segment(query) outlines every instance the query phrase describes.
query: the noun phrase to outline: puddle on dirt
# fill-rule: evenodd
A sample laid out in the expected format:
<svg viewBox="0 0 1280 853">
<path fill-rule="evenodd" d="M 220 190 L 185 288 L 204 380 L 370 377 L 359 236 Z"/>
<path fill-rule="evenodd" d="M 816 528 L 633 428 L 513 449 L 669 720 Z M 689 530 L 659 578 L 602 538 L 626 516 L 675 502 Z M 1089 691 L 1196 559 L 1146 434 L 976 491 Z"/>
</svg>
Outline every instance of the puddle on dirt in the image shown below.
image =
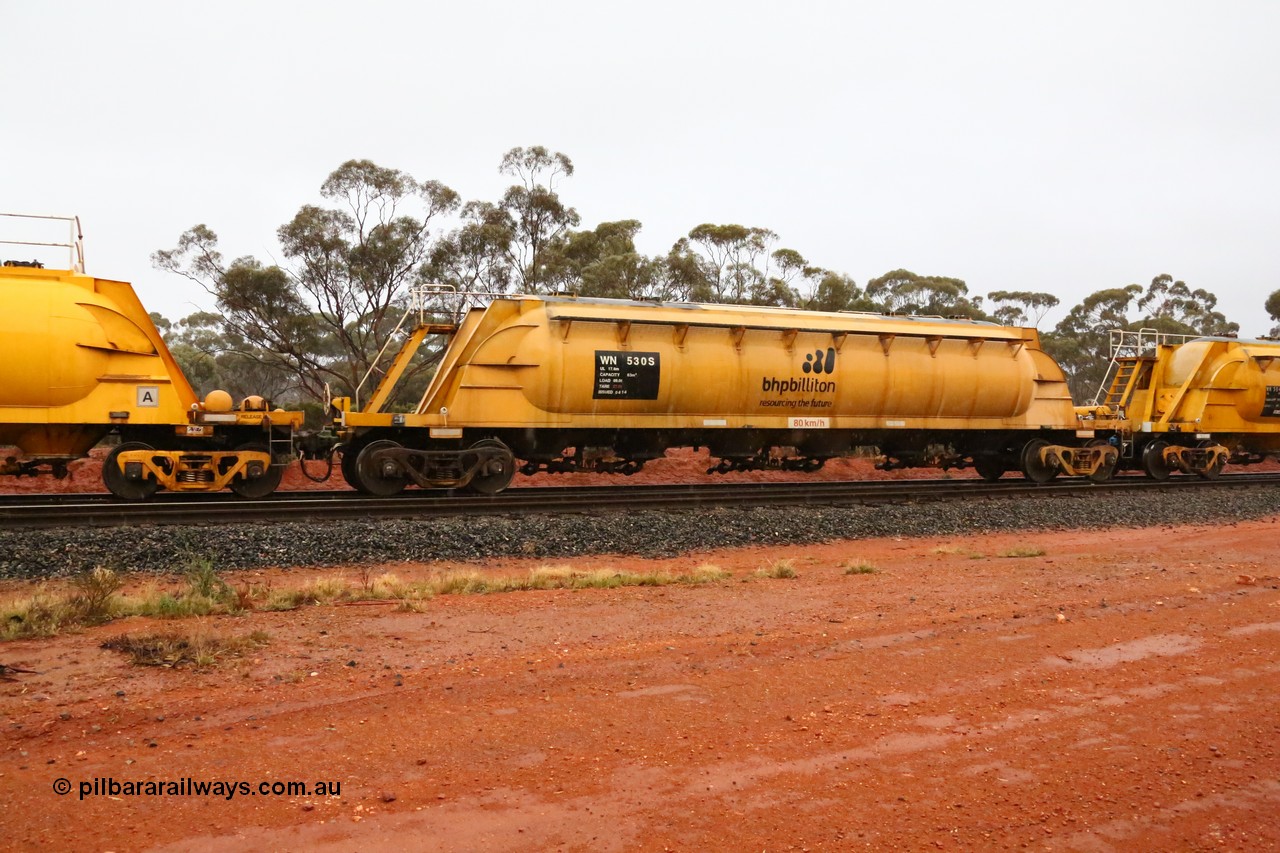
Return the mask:
<svg viewBox="0 0 1280 853">
<path fill-rule="evenodd" d="M 1081 649 L 1048 659 L 1054 665 L 1069 665 L 1096 668 L 1105 668 L 1124 663 L 1134 662 L 1154 657 L 1163 657 L 1181 655 L 1195 650 L 1203 644 L 1201 640 L 1183 635 L 1167 634 L 1146 637 L 1097 649 Z"/>
</svg>

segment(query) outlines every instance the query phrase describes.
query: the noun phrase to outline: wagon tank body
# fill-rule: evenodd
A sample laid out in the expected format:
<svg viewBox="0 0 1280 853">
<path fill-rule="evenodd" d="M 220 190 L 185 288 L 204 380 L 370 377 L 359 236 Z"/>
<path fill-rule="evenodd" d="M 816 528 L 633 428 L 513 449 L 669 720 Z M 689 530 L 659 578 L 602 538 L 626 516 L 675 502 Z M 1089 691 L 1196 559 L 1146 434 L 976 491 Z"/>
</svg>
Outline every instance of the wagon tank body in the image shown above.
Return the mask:
<svg viewBox="0 0 1280 853">
<path fill-rule="evenodd" d="M 1046 448 L 1065 447 L 1067 464 L 1084 470 L 1086 456 L 1095 457 L 1087 473 L 1106 461 L 1107 452 L 1072 448 L 1079 427 L 1061 368 L 1040 349 L 1036 330 L 966 321 L 707 304 L 670 304 L 562 297 L 507 297 L 470 311 L 453 334 L 436 375 L 414 412 L 395 414 L 380 410 L 388 395 L 385 381 L 361 411 L 345 398 L 336 403 L 347 456 L 364 454 L 365 463 L 344 462 L 344 473 L 360 488 L 392 491 L 410 480 L 424 486 L 443 483 L 424 474 L 431 460 L 410 451 L 436 452 L 500 442 L 526 463 L 522 471 L 592 470 L 629 472 L 673 446 L 708 446 L 723 471 L 761 467 L 771 462 L 806 470 L 861 446 L 879 446 L 886 467 L 933 464 L 960 467 L 973 464 L 993 476 L 1019 465 L 1028 442 L 1036 441 L 1037 464 Z M 795 454 L 778 461 L 777 448 L 795 448 Z M 457 463 L 463 468 L 484 462 L 474 457 Z"/>
<path fill-rule="evenodd" d="M 292 433 L 302 423 L 302 413 L 273 410 L 259 398 L 249 398 L 237 409 L 226 392 L 214 391 L 201 401 L 178 366 L 129 283 L 87 276 L 82 269 L 47 269 L 36 262 L 7 262 L 0 269 L 0 340 L 4 340 L 4 357 L 0 359 L 0 446 L 0 474 L 66 476 L 68 463 L 85 455 L 112 432 L 122 440 L 104 461 L 103 476 L 107 488 L 119 497 L 142 500 L 158 490 L 205 491 L 228 487 L 245 496 L 263 496 L 276 488 L 284 464 L 292 460 Z"/>
<path fill-rule="evenodd" d="M 1214 477 L 1226 463 L 1247 464 L 1280 454 L 1280 342 L 1216 337 L 1191 338 L 1144 331 L 1113 333 L 1113 368 L 1109 388 L 1094 405 L 1080 409 L 1084 422 L 1122 448 L 1121 467 L 1141 469 L 1154 478 L 1166 479 L 1174 470 Z"/>
<path fill-rule="evenodd" d="M 182 423 L 197 396 L 178 369 L 128 283 L 93 278 L 68 270 L 6 267 L 0 270 L 0 334 L 5 342 L 6 357 L 0 360 L 0 442 L 20 447 L 30 454 L 49 459 L 81 457 L 126 416 L 132 426 Z"/>
</svg>

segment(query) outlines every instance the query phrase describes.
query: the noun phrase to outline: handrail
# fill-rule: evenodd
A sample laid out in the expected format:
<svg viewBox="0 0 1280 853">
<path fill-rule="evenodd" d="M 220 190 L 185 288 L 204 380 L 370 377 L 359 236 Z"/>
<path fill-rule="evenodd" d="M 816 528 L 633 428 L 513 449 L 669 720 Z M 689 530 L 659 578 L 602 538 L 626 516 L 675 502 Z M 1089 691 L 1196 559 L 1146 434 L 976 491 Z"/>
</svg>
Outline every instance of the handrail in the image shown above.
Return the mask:
<svg viewBox="0 0 1280 853">
<path fill-rule="evenodd" d="M 1136 330 L 1116 329 L 1109 330 L 1110 362 L 1091 404 L 1096 406 L 1107 396 L 1113 378 L 1113 374 L 1122 358 L 1155 358 L 1159 346 L 1174 346 L 1204 338 L 1204 335 L 1165 333 L 1153 328 L 1141 328 Z"/>
<path fill-rule="evenodd" d="M 63 216 L 9 213 L 0 213 L 3 217 L 32 220 L 47 220 L 67 222 L 70 230 L 69 242 L 47 242 L 0 239 L 0 244 L 45 247 L 60 247 L 69 249 L 71 269 L 82 274 L 85 274 L 85 264 L 82 229 L 78 216 Z"/>
<path fill-rule="evenodd" d="M 420 326 L 424 324 L 428 303 L 432 298 L 443 295 L 462 296 L 476 295 L 469 292 L 458 291 L 453 285 L 433 284 L 412 285 L 409 290 L 410 303 L 397 325 L 386 338 L 385 342 L 356 387 L 352 396 L 354 409 L 359 410 L 360 392 L 378 366 L 389 347 L 404 327 L 407 321 L 416 314 L 417 321 L 416 325 Z"/>
<path fill-rule="evenodd" d="M 1165 333 L 1153 328 L 1143 328 L 1136 330 L 1113 329 L 1109 331 L 1110 339 L 1110 357 L 1113 361 L 1120 357 L 1154 357 L 1159 346 L 1182 344 L 1205 337 L 1204 335 Z"/>
</svg>

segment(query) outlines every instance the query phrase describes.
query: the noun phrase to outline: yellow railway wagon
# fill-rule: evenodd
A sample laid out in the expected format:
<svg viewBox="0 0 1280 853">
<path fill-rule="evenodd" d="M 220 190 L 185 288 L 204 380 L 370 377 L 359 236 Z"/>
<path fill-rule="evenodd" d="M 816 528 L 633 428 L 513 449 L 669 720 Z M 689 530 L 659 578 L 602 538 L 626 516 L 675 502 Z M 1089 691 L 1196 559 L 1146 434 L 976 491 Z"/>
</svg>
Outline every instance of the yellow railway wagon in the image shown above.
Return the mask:
<svg viewBox="0 0 1280 853">
<path fill-rule="evenodd" d="M 1116 458 L 1108 446 L 1087 447 L 1061 369 L 1040 347 L 1036 330 L 965 321 L 706 304 L 669 304 L 563 297 L 510 297 L 471 310 L 457 327 L 420 324 L 376 391 L 363 407 L 346 398 L 335 401 L 336 421 L 344 441 L 343 472 L 354 486 L 376 494 L 391 494 L 412 482 L 422 486 L 465 485 L 487 493 L 507 486 L 518 457 L 525 472 L 587 470 L 629 473 L 673 446 L 709 447 L 720 472 L 774 466 L 812 470 L 829 458 L 871 445 L 881 449 L 883 467 L 975 465 L 985 477 L 1020 467 L 1036 480 L 1061 472 L 1100 475 Z M 450 338 L 434 379 L 413 412 L 384 411 L 393 387 L 416 348 L 433 332 Z"/>
<path fill-rule="evenodd" d="M 83 456 L 111 433 L 122 441 L 109 455 L 102 470 L 105 484 L 117 497 L 146 499 L 158 489 L 205 491 L 227 487 L 249 497 L 267 495 L 278 485 L 283 465 L 292 459 L 292 432 L 301 425 L 302 413 L 272 410 L 259 398 L 249 398 L 236 409 L 228 393 L 216 390 L 200 401 L 176 363 L 129 283 L 91 277 L 76 269 L 46 269 L 36 263 L 7 261 L 0 269 L 0 339 L 3 343 L 0 377 L 0 474 L 66 476 L 68 463 Z"/>
<path fill-rule="evenodd" d="M 1120 467 L 1140 469 L 1156 479 L 1165 479 L 1176 471 L 1215 477 L 1226 463 L 1247 464 L 1280 454 L 1280 342 L 1213 338 L 1187 339 L 1146 331 L 1113 333 L 1113 371 L 1108 389 L 1097 405 L 1081 408 L 1082 421 L 1122 450 Z"/>
</svg>

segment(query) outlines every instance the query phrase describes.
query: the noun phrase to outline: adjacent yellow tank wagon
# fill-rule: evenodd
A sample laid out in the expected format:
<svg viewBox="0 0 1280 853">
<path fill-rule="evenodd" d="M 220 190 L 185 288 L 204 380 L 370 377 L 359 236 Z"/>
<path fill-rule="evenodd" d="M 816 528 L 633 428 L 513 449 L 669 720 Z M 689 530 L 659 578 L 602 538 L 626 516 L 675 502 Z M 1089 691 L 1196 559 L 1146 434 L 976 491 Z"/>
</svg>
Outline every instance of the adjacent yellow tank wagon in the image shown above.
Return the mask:
<svg viewBox="0 0 1280 853">
<path fill-rule="evenodd" d="M 1141 469 L 1154 479 L 1167 479 L 1175 470 L 1215 478 L 1226 463 L 1251 464 L 1280 453 L 1280 341 L 1164 335 L 1154 330 L 1112 332 L 1112 366 L 1104 387 L 1092 405 L 1079 408 L 1082 422 L 1121 450 L 1120 468 Z"/>
<path fill-rule="evenodd" d="M 708 447 L 722 472 L 771 466 L 813 471 L 829 459 L 870 445 L 880 449 L 882 467 L 933 466 L 973 467 L 989 478 L 1017 468 L 1038 481 L 1063 473 L 1106 477 L 1116 461 L 1116 450 L 1080 426 L 1060 367 L 1041 350 L 1036 330 L 966 321 L 707 304 L 665 304 L 602 299 L 527 296 L 498 298 L 470 310 L 458 325 L 419 323 L 366 405 L 347 397 L 333 401 L 335 424 L 343 441 L 343 474 L 355 487 L 374 494 L 393 494 L 407 485 L 466 487 L 486 493 L 507 486 L 520 459 L 522 472 L 590 471 L 631 473 L 672 446 Z M 385 411 L 394 385 L 418 347 L 432 334 L 448 340 L 434 380 L 412 412 Z"/>
<path fill-rule="evenodd" d="M 0 268 L 0 336 L 5 354 L 0 360 L 0 447 L 0 474 L 66 476 L 67 466 L 112 433 L 121 439 L 104 462 L 103 477 L 108 490 L 125 499 L 144 499 L 162 488 L 177 491 L 207 491 L 228 488 L 247 497 L 265 496 L 277 487 L 284 465 L 293 459 L 293 431 L 302 425 L 302 413 L 273 409 L 260 398 L 250 397 L 237 407 L 226 392 L 216 390 L 200 401 L 171 355 L 129 283 L 85 275 L 77 230 L 68 247 L 74 253 L 68 269 L 47 269 L 35 261 L 6 261 Z"/>
</svg>

